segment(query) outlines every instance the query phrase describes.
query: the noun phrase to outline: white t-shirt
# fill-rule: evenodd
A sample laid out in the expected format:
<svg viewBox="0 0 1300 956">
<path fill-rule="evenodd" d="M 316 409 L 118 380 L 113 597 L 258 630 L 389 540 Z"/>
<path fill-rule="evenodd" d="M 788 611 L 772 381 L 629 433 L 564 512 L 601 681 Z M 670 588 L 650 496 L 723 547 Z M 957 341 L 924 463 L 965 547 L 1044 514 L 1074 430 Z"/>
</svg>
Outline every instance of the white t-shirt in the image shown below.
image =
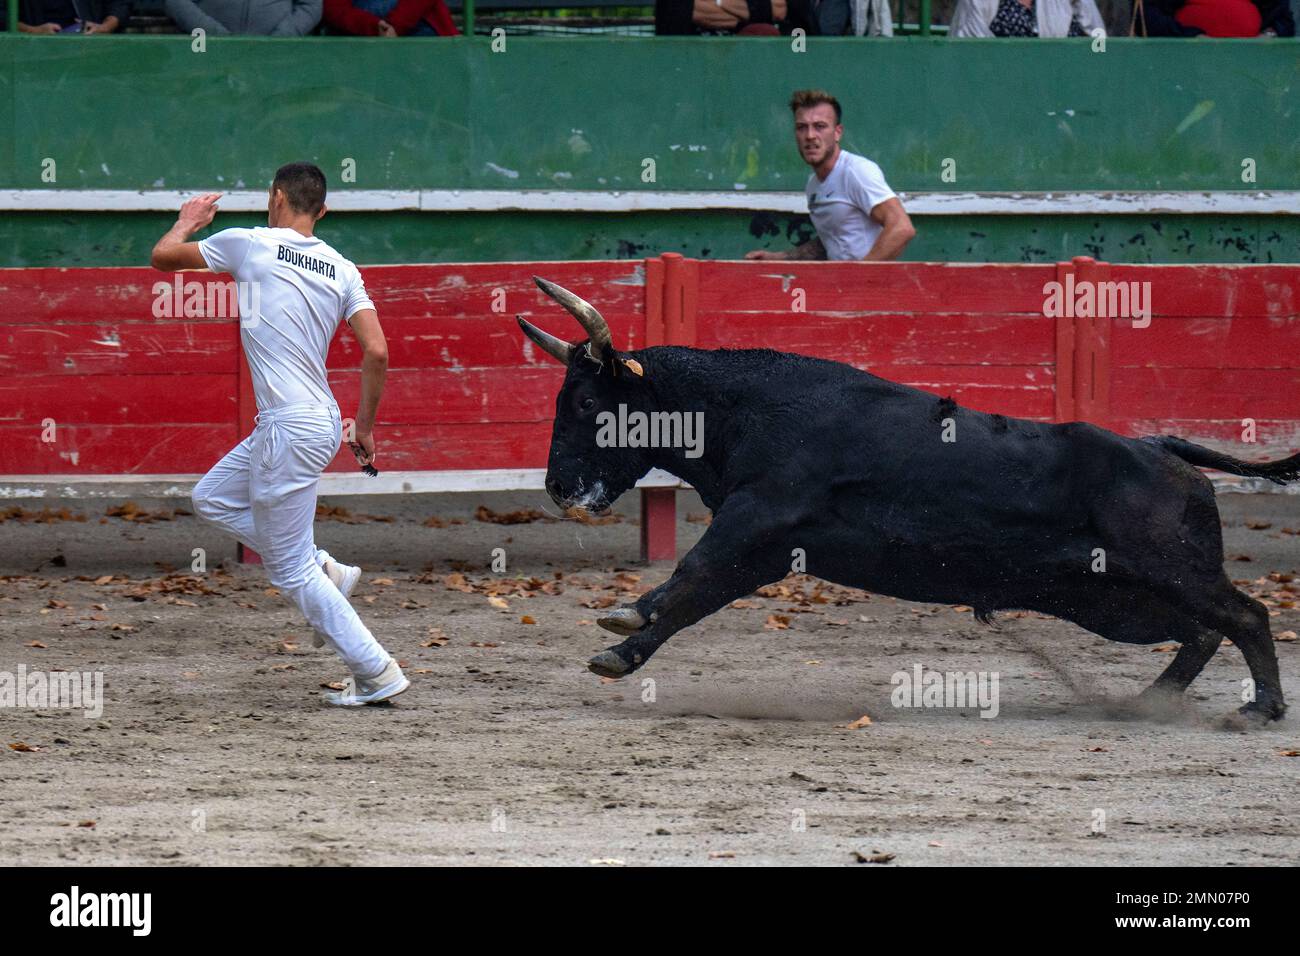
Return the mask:
<svg viewBox="0 0 1300 956">
<path fill-rule="evenodd" d="M 339 322 L 373 306 L 356 267 L 325 242 L 287 228 L 229 228 L 199 242 L 199 250 L 211 271 L 230 273 L 238 283 L 242 343 L 249 365 L 258 410 L 302 402 L 335 403 L 326 378 L 326 356 Z"/>
<path fill-rule="evenodd" d="M 870 210 L 880 203 L 895 197 L 877 163 L 842 149 L 830 173 L 823 182 L 815 172 L 810 175 L 806 188 L 810 217 L 830 260 L 860 260 L 871 250 L 883 227 L 870 217 Z"/>
</svg>

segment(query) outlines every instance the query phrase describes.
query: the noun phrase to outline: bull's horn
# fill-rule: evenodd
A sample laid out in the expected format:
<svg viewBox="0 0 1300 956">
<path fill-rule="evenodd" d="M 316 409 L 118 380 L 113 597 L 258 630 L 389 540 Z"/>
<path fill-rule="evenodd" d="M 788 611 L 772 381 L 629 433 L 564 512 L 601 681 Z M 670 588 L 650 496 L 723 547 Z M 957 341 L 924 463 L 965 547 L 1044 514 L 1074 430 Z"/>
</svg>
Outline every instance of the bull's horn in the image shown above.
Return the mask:
<svg viewBox="0 0 1300 956">
<path fill-rule="evenodd" d="M 591 353 L 594 358 L 602 360 L 614 351 L 611 333 L 605 320 L 594 307 L 573 293 L 547 280 L 534 276 L 534 281 L 541 290 L 561 305 L 576 318 L 587 332 L 591 342 Z"/>
<path fill-rule="evenodd" d="M 517 316 L 517 320 L 525 335 L 544 351 L 565 365 L 569 364 L 576 346 L 558 338 L 531 324 L 520 316 Z"/>
</svg>

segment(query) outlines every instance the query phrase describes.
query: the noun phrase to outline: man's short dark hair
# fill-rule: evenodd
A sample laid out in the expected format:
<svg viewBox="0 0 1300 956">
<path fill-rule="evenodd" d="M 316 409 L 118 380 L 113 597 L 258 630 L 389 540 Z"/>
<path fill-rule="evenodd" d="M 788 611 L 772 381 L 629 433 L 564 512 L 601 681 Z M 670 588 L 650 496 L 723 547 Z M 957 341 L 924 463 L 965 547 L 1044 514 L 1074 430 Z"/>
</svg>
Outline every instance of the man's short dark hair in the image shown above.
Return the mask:
<svg viewBox="0 0 1300 956">
<path fill-rule="evenodd" d="M 816 89 L 800 90 L 793 93 L 790 103 L 791 111 L 797 114 L 799 110 L 823 104 L 831 105 L 835 111 L 837 125 L 841 123 L 842 113 L 841 107 L 837 99 L 827 91 Z"/>
<path fill-rule="evenodd" d="M 297 162 L 284 165 L 277 170 L 271 188 L 283 190 L 290 207 L 297 212 L 317 217 L 324 206 L 326 195 L 326 179 L 320 168 L 313 164 L 304 162 Z"/>
</svg>

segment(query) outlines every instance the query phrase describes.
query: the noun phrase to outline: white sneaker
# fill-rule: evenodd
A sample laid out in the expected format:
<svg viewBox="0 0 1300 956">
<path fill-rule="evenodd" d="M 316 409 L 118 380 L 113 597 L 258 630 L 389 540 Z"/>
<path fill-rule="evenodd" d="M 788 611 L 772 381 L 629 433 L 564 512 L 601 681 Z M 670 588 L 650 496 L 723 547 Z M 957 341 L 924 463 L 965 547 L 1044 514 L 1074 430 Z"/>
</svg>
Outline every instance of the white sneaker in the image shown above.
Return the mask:
<svg viewBox="0 0 1300 956">
<path fill-rule="evenodd" d="M 346 681 L 347 687 L 342 691 L 326 693 L 323 698 L 329 703 L 338 706 L 357 706 L 379 703 L 401 694 L 409 688 L 410 683 L 395 660 L 390 658 L 388 666 L 376 677 L 367 679 L 350 678 Z"/>
<path fill-rule="evenodd" d="M 348 566 L 329 559 L 323 566 L 323 570 L 332 583 L 338 588 L 345 598 L 349 598 L 361 575 L 361 569 L 356 566 Z M 318 648 L 324 646 L 326 642 L 326 636 L 318 630 L 313 631 L 312 646 Z"/>
</svg>

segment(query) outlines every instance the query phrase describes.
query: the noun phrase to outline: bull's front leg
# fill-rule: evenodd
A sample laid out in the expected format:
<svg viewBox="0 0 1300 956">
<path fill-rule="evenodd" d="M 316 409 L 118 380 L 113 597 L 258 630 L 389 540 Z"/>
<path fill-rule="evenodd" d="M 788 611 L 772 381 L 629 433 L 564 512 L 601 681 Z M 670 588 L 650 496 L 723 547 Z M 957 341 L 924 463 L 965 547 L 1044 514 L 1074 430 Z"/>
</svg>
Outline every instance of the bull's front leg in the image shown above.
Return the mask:
<svg viewBox="0 0 1300 956">
<path fill-rule="evenodd" d="M 597 622 L 606 629 L 625 637 L 622 643 L 601 652 L 589 661 L 589 670 L 603 677 L 623 677 L 643 665 L 670 636 L 739 598 L 786 576 L 790 569 L 790 550 L 786 545 L 786 524 L 730 498 L 719 510 L 703 537 L 684 557 L 669 580 L 641 597 L 635 604 L 616 609 Z"/>
</svg>

